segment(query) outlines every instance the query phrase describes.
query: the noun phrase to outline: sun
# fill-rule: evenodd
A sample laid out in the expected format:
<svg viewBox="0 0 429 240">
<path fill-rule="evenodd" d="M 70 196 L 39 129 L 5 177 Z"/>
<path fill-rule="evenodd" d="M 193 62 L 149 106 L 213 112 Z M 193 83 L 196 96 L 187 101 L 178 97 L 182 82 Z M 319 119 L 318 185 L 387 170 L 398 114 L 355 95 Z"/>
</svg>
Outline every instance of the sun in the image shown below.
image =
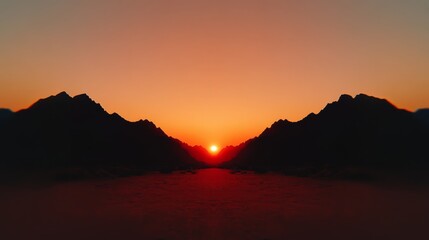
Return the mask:
<svg viewBox="0 0 429 240">
<path fill-rule="evenodd" d="M 217 153 L 219 149 L 217 145 L 211 145 L 209 149 L 211 153 Z"/>
</svg>

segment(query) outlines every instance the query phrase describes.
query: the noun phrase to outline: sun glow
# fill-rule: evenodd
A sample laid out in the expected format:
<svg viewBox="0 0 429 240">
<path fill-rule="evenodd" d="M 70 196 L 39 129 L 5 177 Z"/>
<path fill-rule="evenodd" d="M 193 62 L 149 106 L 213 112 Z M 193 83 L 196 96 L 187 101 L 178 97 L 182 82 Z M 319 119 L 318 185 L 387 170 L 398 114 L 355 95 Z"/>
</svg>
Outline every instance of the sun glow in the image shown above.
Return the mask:
<svg viewBox="0 0 429 240">
<path fill-rule="evenodd" d="M 212 154 L 213 152 L 213 154 L 218 152 L 219 149 L 217 145 L 211 145 L 209 149 Z"/>
</svg>

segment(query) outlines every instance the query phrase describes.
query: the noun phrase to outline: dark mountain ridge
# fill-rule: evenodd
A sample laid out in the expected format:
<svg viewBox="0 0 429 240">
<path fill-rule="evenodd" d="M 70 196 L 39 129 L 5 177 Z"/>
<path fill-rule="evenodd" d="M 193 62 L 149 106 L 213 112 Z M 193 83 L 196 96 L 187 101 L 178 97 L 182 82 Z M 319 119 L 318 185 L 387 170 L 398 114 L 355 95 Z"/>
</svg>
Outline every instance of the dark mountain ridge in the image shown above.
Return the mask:
<svg viewBox="0 0 429 240">
<path fill-rule="evenodd" d="M 245 143 L 235 146 L 227 146 L 221 149 L 218 153 L 214 154 L 210 153 L 207 149 L 202 146 L 199 145 L 191 146 L 185 143 L 182 144 L 183 148 L 187 150 L 192 157 L 193 157 L 197 160 L 205 163 L 209 165 L 210 166 L 218 166 L 233 159 L 238 153 L 242 149 L 244 148 Z"/>
<path fill-rule="evenodd" d="M 422 122 L 428 126 L 429 126 L 429 108 L 424 108 L 426 109 L 420 109 L 415 112 L 415 116 Z"/>
<path fill-rule="evenodd" d="M 387 100 L 360 94 L 354 97 L 343 95 L 336 101 L 329 104 L 317 114 L 312 113 L 300 121 L 279 120 L 263 131 L 258 137 L 251 139 L 240 145 L 225 147 L 216 155 L 212 155 L 204 148 L 200 146 L 192 147 L 166 135 L 163 131 L 148 120 L 129 122 L 116 113 L 110 114 L 85 94 L 70 97 L 66 92 L 61 93 L 38 101 L 28 108 L 14 113 L 7 109 L 0 109 L 0 174 L 7 173 L 15 174 L 18 170 L 37 172 L 75 169 L 108 172 L 105 174 L 122 175 L 136 174 L 148 171 L 170 171 L 178 169 L 200 168 L 209 165 L 237 169 L 247 169 L 261 171 L 280 171 L 288 174 L 305 175 L 334 175 L 345 169 L 356 169 L 368 171 L 394 171 L 414 173 L 418 170 L 425 174 L 429 168 L 429 157 L 426 150 L 429 145 L 429 109 L 422 109 L 414 113 L 397 108 Z"/>
<path fill-rule="evenodd" d="M 143 171 L 152 170 L 170 171 L 170 170 L 202 167 L 203 164 L 193 159 L 181 146 L 181 142 L 168 136 L 151 122 L 147 120 L 142 120 L 135 122 L 128 122 L 116 113 L 108 114 L 100 105 L 84 94 L 70 97 L 66 92 L 40 100 L 28 108 L 11 114 L 7 117 L 2 117 L 0 128 L 1 135 L 0 142 L 0 151 L 2 156 L 0 162 L 2 169 L 27 169 L 31 170 L 40 169 L 77 168 L 121 168 L 138 169 Z"/>
<path fill-rule="evenodd" d="M 0 108 L 0 127 L 5 121 L 6 123 L 7 119 L 13 116 L 13 112 L 9 109 Z"/>
<path fill-rule="evenodd" d="M 241 152 L 229 162 L 225 163 L 224 167 L 265 171 L 281 171 L 309 175 L 324 170 L 356 168 L 375 170 L 385 170 L 392 169 L 401 171 L 407 169 L 428 169 L 429 157 L 427 153 L 427 146 L 429 146 L 429 128 L 411 112 L 399 109 L 386 100 L 360 94 L 353 98 L 348 95 L 342 95 L 338 101 L 329 104 L 318 114 L 311 113 L 299 122 L 290 122 L 286 120 L 280 120 L 276 122 L 259 136 L 249 141 Z"/>
</svg>

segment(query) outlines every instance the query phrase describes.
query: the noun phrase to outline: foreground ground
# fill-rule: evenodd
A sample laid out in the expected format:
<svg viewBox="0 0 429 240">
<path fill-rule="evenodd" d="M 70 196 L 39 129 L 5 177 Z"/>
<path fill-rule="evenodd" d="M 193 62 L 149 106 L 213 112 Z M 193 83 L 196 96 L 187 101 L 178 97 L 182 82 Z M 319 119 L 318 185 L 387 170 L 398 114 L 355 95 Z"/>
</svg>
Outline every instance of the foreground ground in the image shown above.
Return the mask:
<svg viewBox="0 0 429 240">
<path fill-rule="evenodd" d="M 183 239 L 366 239 L 428 239 L 429 215 L 429 188 L 425 186 L 386 184 L 374 182 L 362 182 L 317 180 L 306 178 L 289 177 L 275 174 L 233 173 L 227 170 L 213 169 L 207 169 L 194 172 L 177 172 L 169 174 L 150 174 L 142 176 L 116 179 L 50 183 L 45 185 L 0 186 L 0 231 L 3 239 Z"/>
</svg>

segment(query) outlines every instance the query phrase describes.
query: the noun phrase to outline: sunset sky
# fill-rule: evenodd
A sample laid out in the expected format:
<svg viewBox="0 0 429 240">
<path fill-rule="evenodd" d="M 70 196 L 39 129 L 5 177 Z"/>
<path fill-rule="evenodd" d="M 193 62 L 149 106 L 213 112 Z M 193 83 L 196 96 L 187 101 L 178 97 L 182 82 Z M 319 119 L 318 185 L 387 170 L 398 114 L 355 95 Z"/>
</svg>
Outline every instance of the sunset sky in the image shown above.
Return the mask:
<svg viewBox="0 0 429 240">
<path fill-rule="evenodd" d="M 299 120 L 311 112 L 318 112 L 329 102 L 336 100 L 343 93 L 351 94 L 364 93 L 388 99 L 399 107 L 414 111 L 418 108 L 429 107 L 429 0 L 392 0 L 262 1 L 244 0 L 208 1 L 156 0 L 152 1 L 32 0 L 0 0 L 0 107 L 18 110 L 27 107 L 40 98 L 66 91 L 71 95 L 86 93 L 102 105 L 109 113 L 116 112 L 128 120 L 149 119 L 170 135 L 193 145 L 235 145 L 257 135 L 278 119 Z"/>
</svg>

